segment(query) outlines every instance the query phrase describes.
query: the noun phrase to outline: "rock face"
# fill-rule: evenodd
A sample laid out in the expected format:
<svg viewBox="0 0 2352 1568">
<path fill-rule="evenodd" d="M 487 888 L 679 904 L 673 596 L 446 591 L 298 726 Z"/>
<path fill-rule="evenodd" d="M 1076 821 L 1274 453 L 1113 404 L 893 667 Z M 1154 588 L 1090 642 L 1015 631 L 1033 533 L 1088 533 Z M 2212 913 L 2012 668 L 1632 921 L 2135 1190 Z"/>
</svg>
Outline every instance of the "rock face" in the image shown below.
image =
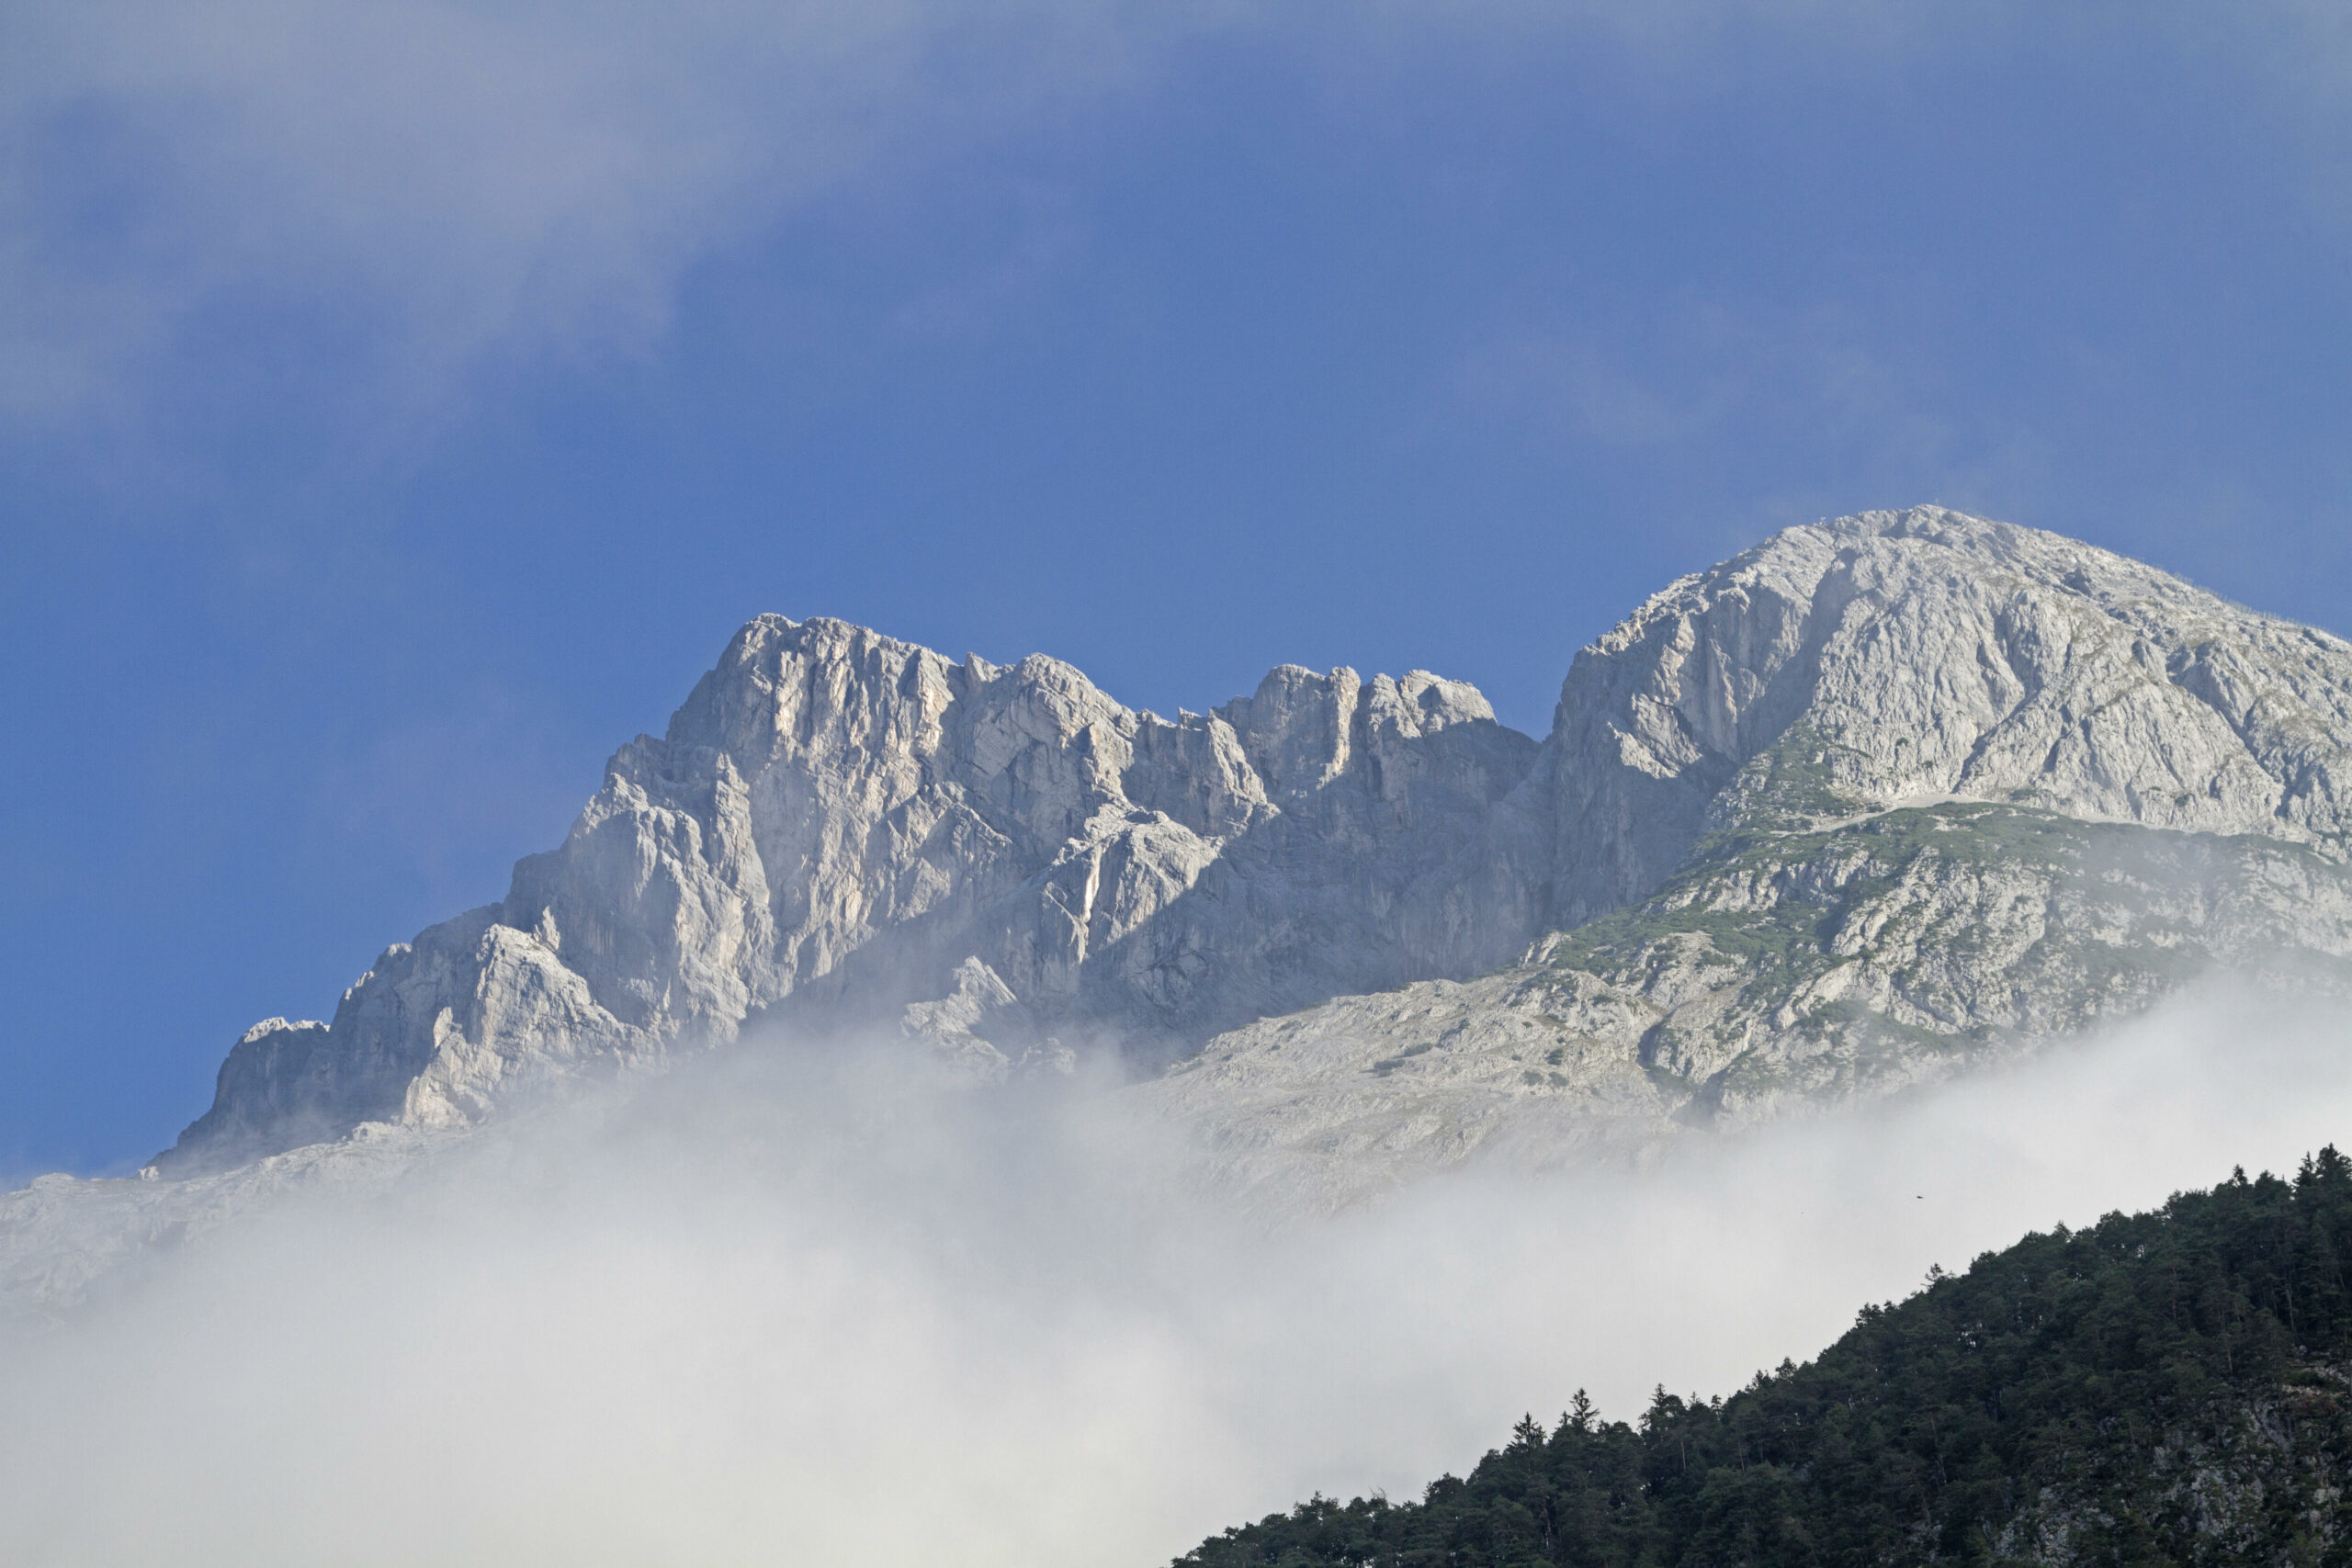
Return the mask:
<svg viewBox="0 0 2352 1568">
<path fill-rule="evenodd" d="M 1199 1129 L 1227 1178 L 1307 1208 L 1343 1203 L 1417 1168 L 1453 1164 L 1480 1150 L 1536 1166 L 1642 1150 L 1690 1126 L 1736 1126 L 1812 1105 L 1891 1092 L 2143 1011 L 2193 980 L 2227 972 L 2271 987 L 2352 995 L 2352 875 L 2300 845 L 2089 823 L 2002 805 L 1903 808 L 1826 832 L 1760 836 L 1702 858 L 1645 903 L 1543 941 L 1524 962 L 1464 983 L 1429 982 L 1329 1002 L 1227 1033 L 1136 1093 Z"/>
<path fill-rule="evenodd" d="M 1114 1038 L 1139 1055 L 1167 1055 L 1248 1019 L 1408 978 L 1490 968 L 1529 940 L 1531 914 L 1464 897 L 1488 817 L 1527 777 L 1536 743 L 1498 725 L 1475 689 L 1416 671 L 1401 679 L 1277 668 L 1250 697 L 1171 721 L 1120 706 L 1068 665 L 1039 656 L 1005 668 L 944 657 L 841 622 L 763 616 L 743 627 L 659 739 L 624 746 L 562 847 L 518 863 L 508 897 L 390 948 L 346 994 L 331 1022 L 258 1024 L 229 1055 L 213 1107 L 159 1163 L 168 1172 L 218 1168 L 384 1121 L 427 1128 L 463 1124 L 524 1082 L 652 1060 L 677 1047 L 730 1039 L 749 1018 L 779 1010 L 923 1034 L 980 1071 L 1068 1056 L 1060 1039 Z"/>
<path fill-rule="evenodd" d="M 2352 884 L 2345 785 L 2352 780 L 2352 644 L 2243 609 L 2137 563 L 2051 535 L 1922 508 L 1793 529 L 1711 571 L 1673 584 L 1578 657 L 1564 686 L 1555 731 L 1510 816 L 1546 825 L 1546 853 L 1521 855 L 1552 931 L 1513 964 L 1467 984 L 1423 983 L 1229 1032 L 1141 1092 L 1196 1125 L 1235 1174 L 1331 1201 L 1416 1165 L 1450 1163 L 1498 1137 L 1549 1158 L 1598 1144 L 1639 1145 L 1690 1122 L 1738 1122 L 1803 1103 L 1888 1090 L 2143 1010 L 2201 974 L 2228 968 L 2297 986 L 2352 990 Z"/>
<path fill-rule="evenodd" d="M 1788 530 L 1757 549 L 1670 586 L 1578 657 L 1565 684 L 1544 773 L 1554 795 L 1552 915 L 1569 927 L 1654 893 L 1712 832 L 1792 827 L 1944 799 L 2011 801 L 2081 819 L 2288 840 L 2344 860 L 2352 804 L 2352 645 L 2311 628 L 2248 612 L 2139 563 L 2055 536 L 1924 508 Z"/>
<path fill-rule="evenodd" d="M 743 628 L 659 739 L 625 746 L 562 847 L 518 864 L 508 897 L 389 950 L 325 1024 L 268 1021 L 231 1052 L 214 1106 L 161 1162 L 175 1172 L 232 1164 L 377 1122 L 462 1126 L 523 1082 L 615 1068 L 729 1037 L 761 1016 L 889 1026 L 930 1040 L 983 1076 L 1102 1039 L 1178 1069 L 1142 1089 L 1237 1160 L 1454 1159 L 1504 1127 L 1566 1147 L 1896 1085 L 2145 1006 L 2207 967 L 2255 965 L 2332 986 L 2352 960 L 2352 644 L 2232 605 L 2156 570 L 2059 536 L 1922 507 L 1799 528 L 1660 593 L 1577 659 L 1543 747 L 1497 724 L 1476 690 L 1418 671 L 1400 679 L 1278 668 L 1251 696 L 1172 721 L 1124 708 L 1059 661 L 959 662 L 841 622 L 763 616 Z"/>
</svg>

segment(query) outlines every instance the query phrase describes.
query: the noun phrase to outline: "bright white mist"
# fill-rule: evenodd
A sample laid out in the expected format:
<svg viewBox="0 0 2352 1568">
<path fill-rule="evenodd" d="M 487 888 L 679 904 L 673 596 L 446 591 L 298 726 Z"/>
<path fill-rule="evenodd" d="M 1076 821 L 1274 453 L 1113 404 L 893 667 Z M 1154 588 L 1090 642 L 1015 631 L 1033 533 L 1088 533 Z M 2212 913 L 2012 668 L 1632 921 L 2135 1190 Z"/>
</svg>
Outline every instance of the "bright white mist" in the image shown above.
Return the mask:
<svg viewBox="0 0 2352 1568">
<path fill-rule="evenodd" d="M 388 1198 L 291 1203 L 164 1262 L 68 1325 L 0 1331 L 0 1559 L 14 1563 L 503 1563 L 1149 1564 L 1310 1492 L 1407 1494 L 1498 1441 L 1522 1410 L 1550 1417 L 1582 1386 L 1615 1418 L 1636 1416 L 1651 1387 L 1727 1393 L 1759 1368 L 1815 1354 L 1868 1302 L 1907 1294 L 1932 1262 L 1953 1268 L 2033 1228 L 2080 1224 L 2352 1136 L 2352 1062 L 2344 1028 L 2231 996 L 2180 1006 L 2130 1030 L 1910 1101 L 1689 1144 L 1650 1169 L 1535 1179 L 1468 1170 L 1342 1218 L 1270 1226 L 1192 1190 L 1180 1152 L 1098 1088 L 980 1095 L 949 1090 L 891 1055 L 820 1055 L 778 1045 L 699 1065 L 618 1097 L 525 1119 L 456 1148 Z"/>
</svg>

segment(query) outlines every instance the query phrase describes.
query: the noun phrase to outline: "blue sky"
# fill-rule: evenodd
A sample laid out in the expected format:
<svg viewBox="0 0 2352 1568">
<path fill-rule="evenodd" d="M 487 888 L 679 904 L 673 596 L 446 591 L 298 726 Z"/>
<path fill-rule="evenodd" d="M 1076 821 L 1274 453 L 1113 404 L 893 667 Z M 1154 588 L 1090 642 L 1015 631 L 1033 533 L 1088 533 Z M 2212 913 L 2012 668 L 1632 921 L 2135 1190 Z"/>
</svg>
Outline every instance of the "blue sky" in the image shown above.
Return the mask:
<svg viewBox="0 0 2352 1568">
<path fill-rule="evenodd" d="M 1134 705 L 1204 707 L 1250 688 L 1272 662 L 1432 669 L 1478 682 L 1508 721 L 1540 733 L 1573 651 L 1656 588 L 1794 522 L 1928 499 L 2091 538 L 2261 608 L 2352 632 L 2352 22 L 2335 6 L 1214 4 L 527 5 L 182 0 L 12 10 L 0 29 L 0 620 L 10 762 L 0 786 L 0 1173 L 122 1169 L 200 1111 L 227 1044 L 260 1016 L 322 1016 L 384 944 L 503 892 L 509 863 L 558 839 L 615 745 L 663 721 L 738 623 L 758 611 L 842 615 L 958 654 L 1057 653 Z"/>
</svg>

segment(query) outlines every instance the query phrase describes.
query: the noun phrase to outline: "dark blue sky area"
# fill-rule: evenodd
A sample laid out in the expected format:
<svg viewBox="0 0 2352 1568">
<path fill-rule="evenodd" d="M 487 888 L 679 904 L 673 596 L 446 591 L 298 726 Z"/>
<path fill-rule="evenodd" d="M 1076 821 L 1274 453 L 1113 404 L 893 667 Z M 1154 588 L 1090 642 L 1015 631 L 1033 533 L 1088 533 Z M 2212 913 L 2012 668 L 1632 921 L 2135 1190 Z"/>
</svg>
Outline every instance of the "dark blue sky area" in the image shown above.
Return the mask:
<svg viewBox="0 0 2352 1568">
<path fill-rule="evenodd" d="M 1272 662 L 1432 669 L 1477 682 L 1509 722 L 1541 734 L 1573 651 L 1656 589 L 1794 522 L 1928 500 L 2091 538 L 2264 609 L 2350 631 L 2352 44 L 2300 8 L 2251 6 L 2224 32 L 2190 9 L 2083 7 L 2064 29 L 1999 7 L 1927 9 L 1899 29 L 1856 7 L 1754 8 L 1740 25 L 1532 21 L 1510 7 L 1398 7 L 1344 33 L 1226 10 L 1193 28 L 1039 9 L 1016 28 L 979 8 L 906 8 L 888 39 L 734 38 L 732 11 L 644 39 L 609 18 L 575 39 L 533 9 L 388 7 L 447 49 L 381 55 L 329 23 L 255 66 L 237 32 L 277 14 L 219 2 L 209 51 L 155 53 L 126 5 L 79 33 L 13 22 L 45 76 L 11 75 L 8 288 L 24 307 L 0 329 L 0 513 L 9 767 L 0 789 L 0 1175 L 135 1164 L 201 1110 L 226 1045 L 260 1016 L 322 1016 L 384 944 L 503 891 L 509 863 L 558 839 L 616 744 L 662 724 L 741 620 L 762 611 L 845 616 L 956 654 L 1063 656 L 1130 705 L 1202 708 L 1250 689 Z"/>
</svg>

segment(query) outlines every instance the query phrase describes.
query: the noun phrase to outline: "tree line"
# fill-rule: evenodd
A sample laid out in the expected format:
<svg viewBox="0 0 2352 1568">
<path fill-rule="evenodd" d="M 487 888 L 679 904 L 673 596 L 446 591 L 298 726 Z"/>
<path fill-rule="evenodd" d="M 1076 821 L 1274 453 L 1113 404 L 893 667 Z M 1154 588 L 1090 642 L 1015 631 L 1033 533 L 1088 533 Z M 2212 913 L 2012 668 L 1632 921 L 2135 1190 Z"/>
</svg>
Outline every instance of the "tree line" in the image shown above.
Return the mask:
<svg viewBox="0 0 2352 1568">
<path fill-rule="evenodd" d="M 1291 1511 L 1225 1531 L 1177 1560 L 1177 1568 L 1675 1568 L 1690 1565 L 1873 1565 L 1914 1562 L 2352 1565 L 2352 1164 L 2332 1145 L 2305 1159 L 2292 1179 L 2238 1172 L 2213 1190 L 2177 1195 L 2158 1210 L 2030 1236 L 1955 1275 L 1933 1269 L 1923 1290 L 1900 1304 L 1864 1306 L 1850 1331 L 1813 1362 L 1765 1371 L 1728 1398 L 1678 1397 L 1660 1387 L 1636 1422 L 1603 1421 L 1583 1395 L 1548 1428 L 1530 1416 L 1464 1478 L 1442 1477 L 1417 1501 L 1309 1499 Z"/>
</svg>

